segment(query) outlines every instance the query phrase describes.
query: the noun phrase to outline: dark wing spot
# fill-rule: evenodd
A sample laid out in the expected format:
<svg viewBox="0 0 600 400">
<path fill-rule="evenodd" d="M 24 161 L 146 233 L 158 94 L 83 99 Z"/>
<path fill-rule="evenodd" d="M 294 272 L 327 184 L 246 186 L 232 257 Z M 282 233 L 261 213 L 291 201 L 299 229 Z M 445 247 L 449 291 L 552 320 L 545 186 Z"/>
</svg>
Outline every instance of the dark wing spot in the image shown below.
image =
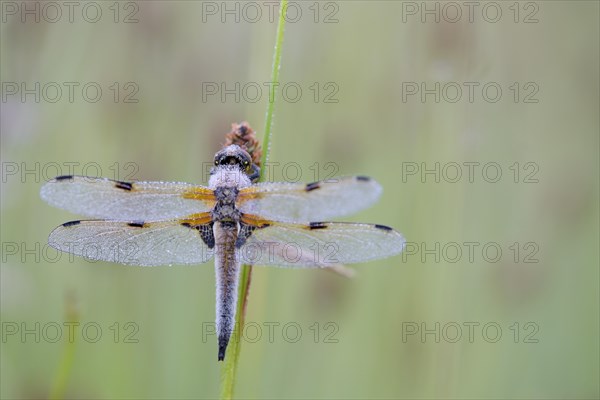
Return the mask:
<svg viewBox="0 0 600 400">
<path fill-rule="evenodd" d="M 366 176 L 356 176 L 356 179 L 359 181 L 363 181 L 367 182 L 371 180 L 371 178 Z"/>
<path fill-rule="evenodd" d="M 196 228 L 199 232 L 200 235 L 202 239 L 209 249 L 210 249 L 214 248 L 215 244 L 215 240 L 213 232 L 213 223 L 211 222 L 212 223 L 202 225 L 198 225 Z"/>
<path fill-rule="evenodd" d="M 145 224 L 143 221 L 135 221 L 127 224 L 128 226 L 132 227 L 136 227 L 143 228 Z"/>
<path fill-rule="evenodd" d="M 61 175 L 63 176 L 58 176 L 54 179 L 57 181 L 72 180 L 74 176 L 72 175 Z"/>
<path fill-rule="evenodd" d="M 63 227 L 68 227 L 80 224 L 81 222 L 80 220 L 76 220 L 74 221 L 70 221 L 62 224 Z"/>
<path fill-rule="evenodd" d="M 390 227 L 383 225 L 375 224 L 374 227 L 386 231 L 391 231 L 394 230 Z"/>
<path fill-rule="evenodd" d="M 132 189 L 132 183 L 119 181 L 116 181 L 115 183 L 115 187 L 128 191 L 131 191 Z"/>
<path fill-rule="evenodd" d="M 318 229 L 323 229 L 327 228 L 327 224 L 323 222 L 312 222 L 308 225 L 311 230 Z"/>
<path fill-rule="evenodd" d="M 313 182 L 306 185 L 305 189 L 307 192 L 320 188 L 320 183 L 318 182 Z"/>
<path fill-rule="evenodd" d="M 204 224 L 200 225 L 192 225 L 184 221 L 181 225 L 188 228 L 197 230 L 204 243 L 208 246 L 209 250 L 213 248 L 215 244 L 215 240 L 213 232 L 213 223 Z"/>
<path fill-rule="evenodd" d="M 247 224 L 241 223 L 240 231 L 239 232 L 235 243 L 235 247 L 238 249 L 242 247 L 245 244 L 247 240 L 251 235 L 254 230 L 258 228 L 257 226 L 252 226 Z"/>
</svg>

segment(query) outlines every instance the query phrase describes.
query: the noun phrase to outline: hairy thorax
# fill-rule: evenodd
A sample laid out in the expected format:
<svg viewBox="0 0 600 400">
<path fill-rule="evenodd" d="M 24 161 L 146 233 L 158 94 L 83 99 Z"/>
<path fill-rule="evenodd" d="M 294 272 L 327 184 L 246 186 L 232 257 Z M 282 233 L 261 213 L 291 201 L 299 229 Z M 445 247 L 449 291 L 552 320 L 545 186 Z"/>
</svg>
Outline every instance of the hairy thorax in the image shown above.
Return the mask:
<svg viewBox="0 0 600 400">
<path fill-rule="evenodd" d="M 236 187 L 239 189 L 247 187 L 251 185 L 251 181 L 247 174 L 242 171 L 238 168 L 234 166 L 220 166 L 212 168 L 209 180 L 209 187 L 214 190 L 219 187 Z"/>
<path fill-rule="evenodd" d="M 235 203 L 240 189 L 249 186 L 251 183 L 247 175 L 236 168 L 216 167 L 212 172 L 209 182 L 209 186 L 214 190 L 215 196 L 217 201 L 211 213 L 213 221 L 221 223 L 225 227 L 237 228 L 238 223 L 240 219 L 240 212 L 235 208 Z"/>
</svg>

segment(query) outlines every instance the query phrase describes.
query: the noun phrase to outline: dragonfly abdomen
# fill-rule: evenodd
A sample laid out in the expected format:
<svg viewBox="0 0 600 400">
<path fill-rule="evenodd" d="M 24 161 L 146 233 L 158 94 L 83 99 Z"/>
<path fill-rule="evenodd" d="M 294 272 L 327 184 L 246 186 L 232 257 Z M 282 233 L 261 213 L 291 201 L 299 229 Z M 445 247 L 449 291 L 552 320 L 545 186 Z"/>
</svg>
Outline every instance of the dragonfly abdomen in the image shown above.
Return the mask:
<svg viewBox="0 0 600 400">
<path fill-rule="evenodd" d="M 239 229 L 239 224 L 230 222 L 214 222 L 215 251 L 216 298 L 216 326 L 219 346 L 218 355 L 219 361 L 224 359 L 226 349 L 235 326 L 235 318 L 237 302 L 237 294 L 240 266 L 240 261 L 235 245 Z"/>
</svg>

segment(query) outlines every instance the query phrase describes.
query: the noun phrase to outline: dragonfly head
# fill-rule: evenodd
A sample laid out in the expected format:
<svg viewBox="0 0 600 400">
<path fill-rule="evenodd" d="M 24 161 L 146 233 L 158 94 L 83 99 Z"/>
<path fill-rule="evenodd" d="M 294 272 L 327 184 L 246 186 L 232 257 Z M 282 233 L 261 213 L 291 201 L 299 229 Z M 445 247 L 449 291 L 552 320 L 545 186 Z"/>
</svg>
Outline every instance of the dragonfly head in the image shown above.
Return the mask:
<svg viewBox="0 0 600 400">
<path fill-rule="evenodd" d="M 237 145 L 229 145 L 216 153 L 214 160 L 214 164 L 216 167 L 223 166 L 237 166 L 241 170 L 247 174 L 251 174 L 253 171 L 253 165 L 251 157 L 247 151 Z"/>
</svg>

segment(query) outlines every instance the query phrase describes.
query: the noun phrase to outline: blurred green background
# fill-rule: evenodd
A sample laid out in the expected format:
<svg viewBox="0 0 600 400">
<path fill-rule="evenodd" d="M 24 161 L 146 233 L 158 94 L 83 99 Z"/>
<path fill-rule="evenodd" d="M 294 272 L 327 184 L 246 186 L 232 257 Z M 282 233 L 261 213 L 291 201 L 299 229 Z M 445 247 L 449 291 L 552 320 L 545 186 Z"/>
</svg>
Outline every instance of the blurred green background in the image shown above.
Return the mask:
<svg viewBox="0 0 600 400">
<path fill-rule="evenodd" d="M 565 1 L 476 3 L 471 22 L 466 3 L 457 2 L 461 15 L 443 2 L 344 1 L 295 3 L 287 24 L 280 79 L 288 92 L 278 91 L 271 156 L 274 180 L 294 180 L 299 165 L 303 182 L 336 175 L 361 174 L 375 177 L 385 189 L 379 204 L 345 220 L 388 224 L 403 233 L 409 242 L 406 255 L 356 266 L 357 276 L 351 281 L 330 272 L 254 268 L 247 318 L 252 325 L 242 346 L 236 396 L 250 398 L 598 398 L 599 354 L 599 197 L 599 4 L 591 1 Z M 75 398 L 214 398 L 220 394 L 216 338 L 206 333 L 214 319 L 214 266 L 139 268 L 69 258 L 46 247 L 46 237 L 56 225 L 78 217 L 46 205 L 38 196 L 41 184 L 55 175 L 73 172 L 124 179 L 206 182 L 205 167 L 223 142 L 232 122 L 247 120 L 262 136 L 276 25 L 270 18 L 271 3 L 119 2 L 75 3 L 71 22 L 67 4 L 57 2 L 61 14 L 39 2 L 2 2 L 1 49 L 2 110 L 1 295 L 2 342 L 0 360 L 1 398 L 47 397 L 61 379 L 61 360 L 74 350 L 64 396 Z M 73 346 L 65 346 L 73 312 L 80 321 Z M 436 88 L 439 95 L 409 94 L 408 89 Z M 100 100 L 92 103 L 97 86 L 103 91 Z M 52 344 L 58 324 L 63 337 Z M 467 81 L 476 85 L 470 102 Z M 498 86 L 503 92 L 496 102 L 491 101 Z M 459 86 L 463 98 L 453 102 Z M 95 343 L 95 326 L 103 330 Z M 457 164 L 463 174 L 455 180 Z M 74 88 L 71 102 L 67 85 Z"/>
</svg>

